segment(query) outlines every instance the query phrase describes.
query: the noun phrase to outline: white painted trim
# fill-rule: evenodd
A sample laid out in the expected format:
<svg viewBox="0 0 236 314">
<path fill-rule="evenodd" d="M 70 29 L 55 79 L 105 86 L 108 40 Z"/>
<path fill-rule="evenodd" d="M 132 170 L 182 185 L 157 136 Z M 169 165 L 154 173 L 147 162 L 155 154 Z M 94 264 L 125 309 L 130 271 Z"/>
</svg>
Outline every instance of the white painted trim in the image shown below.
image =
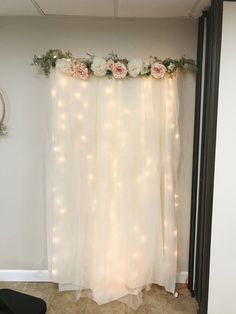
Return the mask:
<svg viewBox="0 0 236 314">
<path fill-rule="evenodd" d="M 177 275 L 176 280 L 177 283 L 185 283 L 188 278 L 188 273 L 187 271 L 183 271 L 181 273 L 180 271 Z"/>
<path fill-rule="evenodd" d="M 19 281 L 32 282 L 51 282 L 51 279 L 50 274 L 48 270 L 0 270 L 0 281 L 16 281 L 21 282 Z M 188 272 L 179 272 L 177 275 L 176 279 L 177 283 L 185 283 L 187 278 L 188 278 Z"/>
<path fill-rule="evenodd" d="M 50 274 L 48 270 L 0 270 L 0 281 L 17 281 L 36 282 L 51 282 L 51 279 Z"/>
</svg>

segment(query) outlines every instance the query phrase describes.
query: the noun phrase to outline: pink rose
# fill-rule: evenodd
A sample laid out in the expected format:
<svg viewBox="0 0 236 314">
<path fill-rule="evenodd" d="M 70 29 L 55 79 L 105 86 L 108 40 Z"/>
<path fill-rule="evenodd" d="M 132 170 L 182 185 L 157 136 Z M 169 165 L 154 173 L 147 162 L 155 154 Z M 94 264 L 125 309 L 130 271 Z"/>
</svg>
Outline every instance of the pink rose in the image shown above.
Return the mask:
<svg viewBox="0 0 236 314">
<path fill-rule="evenodd" d="M 119 61 L 115 63 L 112 70 L 113 76 L 113 77 L 117 79 L 121 79 L 125 77 L 126 76 L 128 71 L 125 65 Z"/>
<path fill-rule="evenodd" d="M 72 64 L 70 70 L 71 76 L 73 77 L 77 77 L 84 80 L 88 78 L 88 70 L 87 66 L 83 63 L 80 62 L 76 64 Z"/>
<path fill-rule="evenodd" d="M 112 71 L 115 63 L 112 59 L 109 59 L 106 64 L 107 65 L 107 69 L 111 71 Z"/>
<path fill-rule="evenodd" d="M 158 79 L 163 78 L 167 70 L 165 66 L 163 64 L 156 62 L 152 64 L 151 69 L 151 74 L 153 77 Z"/>
</svg>

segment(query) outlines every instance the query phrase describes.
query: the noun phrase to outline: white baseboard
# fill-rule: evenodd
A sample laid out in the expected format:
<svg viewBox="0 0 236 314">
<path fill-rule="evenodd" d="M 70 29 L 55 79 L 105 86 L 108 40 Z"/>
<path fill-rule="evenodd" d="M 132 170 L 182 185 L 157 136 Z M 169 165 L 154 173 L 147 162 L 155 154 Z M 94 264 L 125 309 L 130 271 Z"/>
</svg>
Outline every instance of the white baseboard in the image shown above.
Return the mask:
<svg viewBox="0 0 236 314">
<path fill-rule="evenodd" d="M 0 281 L 12 281 L 39 282 L 51 282 L 51 279 L 50 274 L 48 270 L 0 270 Z M 177 283 L 185 283 L 187 278 L 188 278 L 188 272 L 181 272 L 177 274 Z"/>
<path fill-rule="evenodd" d="M 51 280 L 50 274 L 48 270 L 0 270 L 0 281 L 16 281 L 35 282 L 50 282 Z"/>
<path fill-rule="evenodd" d="M 185 283 L 188 278 L 188 272 L 186 271 L 182 271 L 184 272 L 180 272 L 177 274 L 176 281 L 178 283 Z"/>
</svg>

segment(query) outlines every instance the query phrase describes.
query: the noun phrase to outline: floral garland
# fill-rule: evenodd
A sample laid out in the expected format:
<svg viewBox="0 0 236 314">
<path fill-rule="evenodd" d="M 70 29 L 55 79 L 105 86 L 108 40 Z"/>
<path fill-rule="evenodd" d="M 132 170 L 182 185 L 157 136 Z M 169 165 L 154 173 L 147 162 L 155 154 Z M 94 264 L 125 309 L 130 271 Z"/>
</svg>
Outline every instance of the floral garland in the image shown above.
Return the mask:
<svg viewBox="0 0 236 314">
<path fill-rule="evenodd" d="M 167 58 L 162 60 L 151 56 L 149 62 L 145 62 L 139 59 L 135 59 L 129 60 L 125 58 L 119 58 L 118 55 L 112 52 L 107 57 L 101 58 L 88 54 L 88 58 L 75 58 L 70 51 L 65 53 L 57 49 L 50 49 L 45 55 L 39 56 L 34 56 L 32 65 L 37 65 L 43 70 L 44 74 L 48 77 L 52 68 L 56 67 L 61 71 L 75 78 L 85 80 L 92 74 L 98 77 L 108 76 L 117 79 L 123 79 L 127 77 L 133 77 L 142 76 L 147 77 L 151 76 L 156 79 L 160 79 L 166 76 L 173 77 L 177 71 L 183 71 L 187 69 L 194 72 L 198 71 L 194 60 L 183 57 L 180 59 Z"/>
</svg>

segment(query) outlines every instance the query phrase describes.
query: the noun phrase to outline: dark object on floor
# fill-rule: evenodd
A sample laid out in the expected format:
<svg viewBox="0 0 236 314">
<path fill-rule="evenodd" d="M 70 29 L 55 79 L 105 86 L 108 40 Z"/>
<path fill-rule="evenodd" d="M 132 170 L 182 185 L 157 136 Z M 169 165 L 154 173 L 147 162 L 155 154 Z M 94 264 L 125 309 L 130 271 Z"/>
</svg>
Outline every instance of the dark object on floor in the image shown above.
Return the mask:
<svg viewBox="0 0 236 314">
<path fill-rule="evenodd" d="M 45 301 L 39 298 L 38 298 L 28 295 L 9 289 L 0 289 L 0 314 L 45 314 L 47 309 Z"/>
</svg>

